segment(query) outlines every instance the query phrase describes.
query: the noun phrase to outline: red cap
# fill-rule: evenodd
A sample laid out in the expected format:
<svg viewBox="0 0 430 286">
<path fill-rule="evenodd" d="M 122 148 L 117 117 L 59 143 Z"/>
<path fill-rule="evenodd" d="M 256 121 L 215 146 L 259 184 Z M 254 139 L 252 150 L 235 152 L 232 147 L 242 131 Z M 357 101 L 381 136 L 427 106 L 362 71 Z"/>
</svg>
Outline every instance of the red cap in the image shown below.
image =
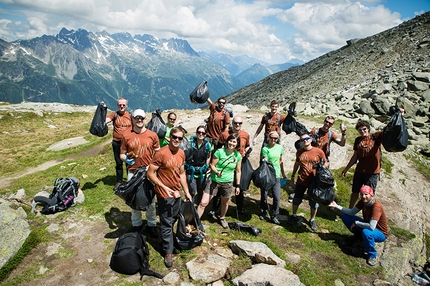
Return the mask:
<svg viewBox="0 0 430 286">
<path fill-rule="evenodd" d="M 366 193 L 372 196 L 373 198 L 374 194 L 373 189 L 369 186 L 365 185 L 360 188 L 360 193 L 362 194 Z"/>
</svg>

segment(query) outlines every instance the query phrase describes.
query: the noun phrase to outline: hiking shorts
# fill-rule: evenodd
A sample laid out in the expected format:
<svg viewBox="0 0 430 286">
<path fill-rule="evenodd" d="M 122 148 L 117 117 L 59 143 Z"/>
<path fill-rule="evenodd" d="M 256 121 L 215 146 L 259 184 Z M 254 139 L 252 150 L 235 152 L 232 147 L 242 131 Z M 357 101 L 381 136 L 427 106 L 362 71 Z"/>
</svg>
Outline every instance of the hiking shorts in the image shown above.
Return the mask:
<svg viewBox="0 0 430 286">
<path fill-rule="evenodd" d="M 233 189 L 233 184 L 232 182 L 222 183 L 211 181 L 211 183 L 206 185 L 204 192 L 212 196 L 216 196 L 218 194 L 223 197 L 225 198 L 229 198 L 232 196 L 234 188 Z"/>
<path fill-rule="evenodd" d="M 354 173 L 352 188 L 352 193 L 359 193 L 361 187 L 364 185 L 370 186 L 373 190 L 376 194 L 376 190 L 377 184 L 379 180 L 379 174 L 370 174 L 358 173 Z"/>
</svg>

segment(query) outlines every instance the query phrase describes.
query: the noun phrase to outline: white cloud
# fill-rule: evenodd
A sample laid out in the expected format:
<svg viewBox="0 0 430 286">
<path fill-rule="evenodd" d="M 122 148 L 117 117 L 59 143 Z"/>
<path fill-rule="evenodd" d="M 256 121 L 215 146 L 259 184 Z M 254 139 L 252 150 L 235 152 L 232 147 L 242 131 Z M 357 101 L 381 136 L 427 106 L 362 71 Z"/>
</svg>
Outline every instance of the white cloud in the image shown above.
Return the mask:
<svg viewBox="0 0 430 286">
<path fill-rule="evenodd" d="M 235 55 L 247 54 L 272 63 L 286 62 L 293 57 L 305 60 L 309 60 L 326 52 L 343 46 L 348 39 L 369 36 L 401 23 L 399 13 L 392 13 L 383 6 L 367 7 L 357 2 L 346 2 L 342 0 L 326 0 L 325 3 L 309 0 L 294 4 L 279 0 L 242 1 L 228 0 L 129 0 L 125 1 L 109 0 L 0 0 L 7 7 L 13 7 L 14 17 L 20 20 L 11 20 L 6 17 L 0 18 L 0 37 L 9 41 L 19 38 L 30 38 L 47 34 L 57 34 L 62 27 L 73 29 L 83 28 L 93 32 L 104 30 L 110 33 L 121 32 L 128 32 L 132 34 L 151 34 L 157 37 L 169 38 L 174 37 L 187 40 L 195 50 L 214 50 Z M 7 11 L 0 14 L 7 15 Z"/>
</svg>

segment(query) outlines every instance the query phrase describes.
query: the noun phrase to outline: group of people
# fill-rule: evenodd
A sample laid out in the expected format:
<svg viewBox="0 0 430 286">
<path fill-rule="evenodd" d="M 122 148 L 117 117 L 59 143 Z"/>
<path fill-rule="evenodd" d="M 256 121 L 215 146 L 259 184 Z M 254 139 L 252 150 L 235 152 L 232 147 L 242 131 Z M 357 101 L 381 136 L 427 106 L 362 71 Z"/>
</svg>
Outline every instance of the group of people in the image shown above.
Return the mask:
<svg viewBox="0 0 430 286">
<path fill-rule="evenodd" d="M 261 191 L 260 208 L 260 219 L 265 220 L 268 215 L 273 223 L 279 224 L 281 178 L 287 178 L 283 163 L 284 148 L 280 143 L 282 124 L 287 116 L 278 113 L 279 103 L 275 100 L 270 103 L 270 111 L 262 116 L 260 123 L 251 141 L 249 133 L 242 129 L 243 119 L 238 115 L 231 117 L 230 113 L 225 110 L 226 98 L 220 97 L 215 103 L 207 99 L 210 112 L 207 124 L 198 126 L 189 140 L 191 150 L 187 150 L 187 158 L 180 146 L 185 134 L 183 129 L 174 126 L 177 116 L 172 112 L 168 113 L 165 138 L 159 139 L 156 133 L 146 128 L 146 115 L 142 109 L 136 109 L 132 114 L 126 111 L 128 104 L 126 99 L 121 98 L 117 100 L 118 110 L 108 115 L 106 123 L 112 122 L 114 127 L 112 145 L 116 166 L 116 189 L 123 181 L 123 161 L 126 165 L 129 181 L 138 167 L 146 166 L 148 179 L 154 184 L 157 197 L 161 236 L 166 268 L 173 265 L 172 255 L 174 248 L 173 226 L 179 213 L 182 191 L 186 199 L 194 202 L 197 206 L 197 213 L 200 218 L 209 204 L 213 199 L 213 213 L 219 209 L 218 221 L 223 228 L 229 228 L 226 218 L 230 197 L 235 196 L 238 213 L 245 214 L 243 194 L 247 187 L 241 186 L 241 167 L 243 157 L 248 156 L 251 146 L 256 144 L 256 139 L 264 127 L 264 138 L 260 153 L 260 158 L 272 163 L 275 170 L 276 182 L 272 189 Z M 381 204 L 374 197 L 379 176 L 381 156 L 382 132 L 370 133 L 370 123 L 360 119 L 354 128 L 361 134 L 355 140 L 353 149 L 354 153 L 342 173 L 343 176 L 356 163 L 350 199 L 349 208 L 344 208 L 333 202 L 328 206 L 341 210 L 343 223 L 357 236 L 361 236 L 368 255 L 368 265 L 376 265 L 376 251 L 373 243 L 384 241 L 389 233 L 384 211 Z M 300 134 L 300 144 L 291 176 L 291 181 L 295 185 L 292 211 L 288 223 L 297 225 L 298 219 L 296 215 L 305 193 L 317 173 L 313 166 L 323 160 L 325 167 L 329 168 L 330 143 L 334 142 L 340 146 L 345 146 L 347 129 L 342 124 L 340 137 L 331 129 L 335 121 L 334 117 L 326 116 L 322 127 Z M 154 200 L 146 212 L 147 228 L 152 237 L 159 237 L 156 225 L 156 205 Z M 141 231 L 143 227 L 141 211 L 132 209 L 131 223 L 134 231 Z M 318 229 L 315 219 L 319 205 L 310 199 L 309 204 L 311 209 L 309 225 L 314 232 Z M 273 199 L 271 209 L 268 203 L 268 194 L 271 190 Z M 363 213 L 363 219 L 355 216 L 361 209 Z M 316 138 L 316 144 L 312 144 L 312 138 Z"/>
</svg>

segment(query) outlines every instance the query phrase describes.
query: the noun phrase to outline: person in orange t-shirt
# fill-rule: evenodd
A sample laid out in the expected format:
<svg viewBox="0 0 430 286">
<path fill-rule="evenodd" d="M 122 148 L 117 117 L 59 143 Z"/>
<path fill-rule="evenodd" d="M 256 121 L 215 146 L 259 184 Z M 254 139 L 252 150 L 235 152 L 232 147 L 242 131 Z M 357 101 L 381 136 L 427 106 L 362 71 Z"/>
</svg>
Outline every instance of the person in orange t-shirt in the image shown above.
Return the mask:
<svg viewBox="0 0 430 286">
<path fill-rule="evenodd" d="M 106 124 L 113 122 L 113 132 L 112 147 L 115 161 L 116 165 L 115 167 L 116 171 L 116 183 L 113 189 L 116 189 L 123 181 L 123 162 L 120 158 L 120 153 L 121 139 L 124 132 L 132 129 L 132 119 L 130 113 L 126 111 L 128 104 L 127 100 L 124 98 L 119 98 L 117 101 L 118 110 L 109 114 L 106 119 Z"/>
<path fill-rule="evenodd" d="M 184 166 L 185 160 L 185 154 L 183 150 L 178 147 L 183 139 L 184 132 L 181 128 L 173 127 L 170 133 L 170 141 L 168 145 L 157 151 L 153 158 L 148 170 L 148 178 L 154 183 L 157 196 L 161 235 L 162 241 L 162 247 L 165 254 L 164 260 L 165 266 L 169 268 L 173 266 L 173 260 L 172 256 L 174 248 L 174 241 L 173 226 L 177 219 L 179 213 L 181 201 L 181 186 L 187 200 L 192 200 L 188 187 L 186 177 Z"/>
<path fill-rule="evenodd" d="M 226 103 L 226 99 L 224 97 L 220 97 L 217 102 L 217 105 L 212 102 L 210 98 L 206 99 L 210 110 L 210 115 L 208 119 L 207 128 L 206 126 L 207 132 L 207 138 L 210 139 L 210 143 L 212 144 L 213 148 L 216 148 L 219 137 L 223 132 L 228 131 L 230 120 L 230 114 L 224 108 Z"/>
<path fill-rule="evenodd" d="M 157 134 L 145 127 L 146 120 L 145 113 L 142 109 L 136 109 L 133 113 L 133 129 L 128 131 L 124 132 L 121 142 L 120 153 L 120 157 L 122 161 L 126 162 L 128 173 L 128 181 L 132 178 L 137 168 L 143 166 L 148 167 L 151 161 L 154 153 L 159 149 L 159 140 Z M 152 237 L 154 238 L 158 237 L 158 232 L 156 228 L 156 212 L 155 199 L 153 201 L 146 212 L 147 225 L 147 229 Z M 140 232 L 143 228 L 142 219 L 142 212 L 139 210 L 131 209 L 131 220 L 134 231 Z"/>
</svg>

